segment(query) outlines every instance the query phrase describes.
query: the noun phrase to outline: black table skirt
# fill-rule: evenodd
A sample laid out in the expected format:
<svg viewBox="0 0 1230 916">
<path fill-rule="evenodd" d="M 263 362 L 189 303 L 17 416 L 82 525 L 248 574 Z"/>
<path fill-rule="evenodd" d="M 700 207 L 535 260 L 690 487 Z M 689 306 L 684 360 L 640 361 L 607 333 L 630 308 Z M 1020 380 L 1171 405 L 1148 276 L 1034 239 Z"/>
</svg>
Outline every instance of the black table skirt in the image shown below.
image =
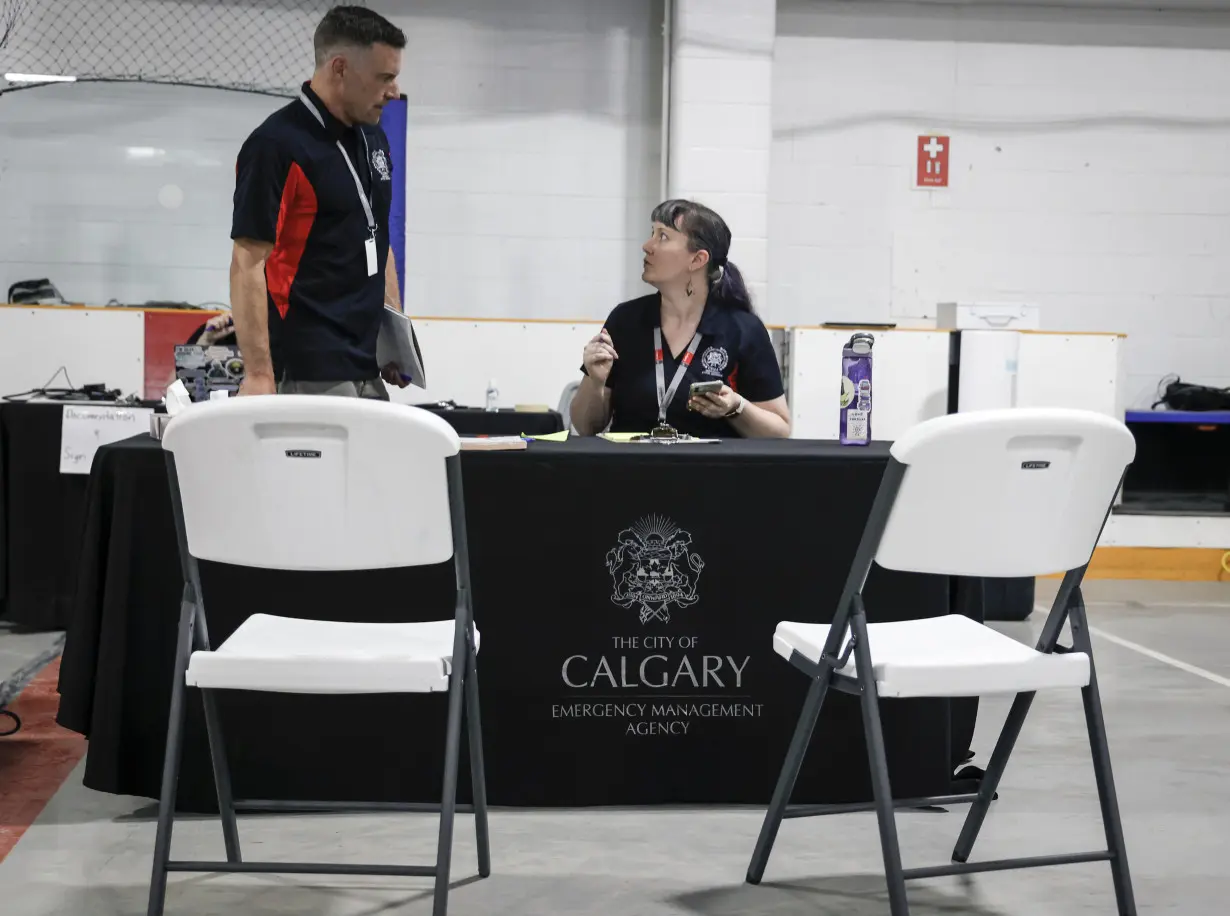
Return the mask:
<svg viewBox="0 0 1230 916">
<path fill-rule="evenodd" d="M 523 434 L 529 436 L 550 434 L 562 431 L 564 427 L 562 417 L 557 411 L 535 412 L 504 409 L 489 411 L 474 407 L 438 408 L 428 405 L 416 405 L 436 413 L 448 421 L 460 435 L 514 436 Z"/>
<path fill-rule="evenodd" d="M 4 620 L 39 630 L 65 630 L 71 617 L 77 553 L 81 544 L 82 524 L 89 478 L 86 474 L 60 474 L 60 435 L 63 404 L 0 402 L 0 611 Z"/>
<path fill-rule="evenodd" d="M 470 452 L 463 459 L 477 626 L 482 634 L 479 677 L 490 798 L 493 805 L 558 806 L 694 803 L 763 804 L 769 799 L 808 681 L 771 650 L 772 633 L 779 619 L 823 621 L 831 617 L 887 457 L 884 445 L 856 449 L 818 442 L 741 442 L 669 448 L 574 439 L 566 443 L 534 443 L 527 452 Z M 61 671 L 59 723 L 90 738 L 84 784 L 99 791 L 155 797 L 159 789 L 181 586 L 163 461 L 157 442 L 139 437 L 100 449 L 93 468 L 75 608 Z M 220 697 L 238 797 L 397 801 L 434 801 L 441 785 L 445 696 L 308 697 L 241 693 Z M 202 586 L 214 646 L 255 610 L 308 617 L 382 621 L 450 618 L 453 592 L 451 567 L 340 574 L 290 574 L 202 564 Z M 965 705 L 954 724 L 948 700 L 888 701 L 882 704 L 892 784 L 899 798 L 947 792 L 973 726 L 973 706 Z M 691 533 L 686 552 L 704 562 L 699 574 L 688 573 L 699 600 L 670 607 L 668 621 L 648 619 L 614 602 L 607 558 L 639 523 L 671 535 L 672 525 Z M 864 801 L 871 796 L 858 704 L 849 696 L 832 694 L 796 791 L 797 802 Z M 874 569 L 865 592 L 872 622 L 945 614 L 970 597 L 948 579 Z M 215 804 L 199 700 L 192 691 L 179 801 L 183 810 L 210 811 Z M 645 663 L 653 688 L 635 685 L 641 662 Z M 677 679 L 670 689 L 656 688 L 664 670 Z"/>
</svg>

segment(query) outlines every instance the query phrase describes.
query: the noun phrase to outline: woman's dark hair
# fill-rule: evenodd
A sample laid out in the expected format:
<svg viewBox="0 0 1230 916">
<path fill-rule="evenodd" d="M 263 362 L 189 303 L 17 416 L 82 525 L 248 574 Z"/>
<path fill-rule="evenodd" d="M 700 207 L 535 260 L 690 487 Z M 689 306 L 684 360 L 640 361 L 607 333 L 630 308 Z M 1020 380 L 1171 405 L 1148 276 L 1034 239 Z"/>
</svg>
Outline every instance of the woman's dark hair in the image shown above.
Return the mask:
<svg viewBox="0 0 1230 916">
<path fill-rule="evenodd" d="M 689 250 L 694 252 L 703 250 L 709 253 L 706 277 L 711 295 L 732 308 L 752 312 L 753 308 L 750 296 L 740 271 L 728 258 L 732 235 L 730 229 L 720 215 L 708 207 L 690 200 L 672 199 L 659 204 L 651 214 L 651 220 L 672 227 L 687 234 Z"/>
<path fill-rule="evenodd" d="M 213 346 L 237 346 L 237 339 L 233 328 L 225 334 L 219 337 L 213 342 Z M 199 341 L 205 332 L 207 327 L 207 323 L 201 323 L 184 343 L 188 346 L 199 345 Z"/>
<path fill-rule="evenodd" d="M 199 340 L 206 330 L 206 323 L 203 323 L 198 326 L 188 338 L 183 345 L 190 346 L 197 345 Z"/>
</svg>

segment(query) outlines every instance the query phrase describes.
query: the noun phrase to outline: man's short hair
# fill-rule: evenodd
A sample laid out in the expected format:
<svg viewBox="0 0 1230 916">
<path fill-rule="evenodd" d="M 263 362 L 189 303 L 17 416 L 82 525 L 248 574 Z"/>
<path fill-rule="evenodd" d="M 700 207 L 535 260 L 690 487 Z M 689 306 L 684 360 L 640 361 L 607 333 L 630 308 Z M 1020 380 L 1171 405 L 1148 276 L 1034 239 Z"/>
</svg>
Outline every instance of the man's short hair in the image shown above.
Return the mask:
<svg viewBox="0 0 1230 916">
<path fill-rule="evenodd" d="M 347 47 L 368 48 L 378 43 L 401 49 L 405 47 L 406 39 L 404 32 L 378 13 L 361 7 L 353 6 L 338 6 L 329 10 L 318 25 L 314 35 L 314 46 L 316 65 L 321 67 L 336 51 Z"/>
</svg>

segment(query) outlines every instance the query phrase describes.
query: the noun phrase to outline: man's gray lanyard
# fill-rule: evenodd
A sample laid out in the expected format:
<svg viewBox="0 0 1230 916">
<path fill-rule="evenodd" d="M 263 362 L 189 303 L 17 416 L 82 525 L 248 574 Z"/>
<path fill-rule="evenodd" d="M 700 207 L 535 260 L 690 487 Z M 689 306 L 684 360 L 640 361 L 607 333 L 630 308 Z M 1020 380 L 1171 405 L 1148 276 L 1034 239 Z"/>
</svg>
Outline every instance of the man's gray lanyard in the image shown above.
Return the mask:
<svg viewBox="0 0 1230 916">
<path fill-rule="evenodd" d="M 375 238 L 376 224 L 372 203 L 364 191 L 360 178 L 350 156 L 340 140 L 335 143 L 342 154 L 354 180 L 372 238 Z M 300 88 L 299 98 L 321 125 L 327 129 L 323 115 Z M 355 127 L 362 139 L 368 163 L 370 163 L 370 151 L 365 134 L 360 127 Z"/>
<path fill-rule="evenodd" d="M 673 400 L 700 343 L 703 335 L 697 330 L 675 373 L 669 388 L 665 388 L 663 340 L 660 327 L 654 327 L 655 353 L 655 369 L 659 416 L 659 426 L 667 426 L 667 408 Z"/>
</svg>

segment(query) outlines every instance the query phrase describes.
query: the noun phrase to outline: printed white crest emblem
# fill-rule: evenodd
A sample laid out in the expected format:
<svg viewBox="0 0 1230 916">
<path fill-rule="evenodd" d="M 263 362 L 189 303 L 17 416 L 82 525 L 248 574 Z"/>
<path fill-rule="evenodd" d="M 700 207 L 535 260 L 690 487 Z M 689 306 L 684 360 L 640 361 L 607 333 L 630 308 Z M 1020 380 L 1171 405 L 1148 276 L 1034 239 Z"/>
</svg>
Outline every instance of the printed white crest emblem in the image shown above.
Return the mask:
<svg viewBox="0 0 1230 916">
<path fill-rule="evenodd" d="M 380 176 L 381 180 L 386 181 L 391 180 L 391 171 L 387 156 L 382 149 L 377 149 L 372 152 L 372 163 L 375 170 Z"/>
<path fill-rule="evenodd" d="M 729 356 L 726 350 L 720 347 L 708 347 L 701 356 L 702 373 L 706 375 L 722 376 L 729 362 Z"/>
<path fill-rule="evenodd" d="M 697 582 L 705 563 L 698 555 L 691 551 L 692 535 L 667 518 L 656 515 L 641 519 L 631 527 L 620 532 L 617 546 L 607 552 L 606 565 L 615 583 L 611 601 L 625 608 L 637 606 L 641 624 L 654 620 L 669 622 L 671 605 L 684 609 L 698 601 Z"/>
</svg>

